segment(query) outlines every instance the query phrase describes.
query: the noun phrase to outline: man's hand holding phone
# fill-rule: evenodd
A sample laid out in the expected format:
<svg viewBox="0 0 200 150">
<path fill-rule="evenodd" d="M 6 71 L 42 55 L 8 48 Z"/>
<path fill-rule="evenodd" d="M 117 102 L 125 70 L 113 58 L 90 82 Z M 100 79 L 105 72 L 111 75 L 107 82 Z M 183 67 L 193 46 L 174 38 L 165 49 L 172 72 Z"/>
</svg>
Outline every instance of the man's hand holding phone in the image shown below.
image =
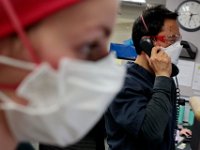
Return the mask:
<svg viewBox="0 0 200 150">
<path fill-rule="evenodd" d="M 153 46 L 151 53 L 151 57 L 149 59 L 149 64 L 152 69 L 154 72 L 156 76 L 163 76 L 170 77 L 172 72 L 171 58 L 168 55 L 164 50 L 162 50 L 160 46 L 155 46 L 154 48 Z"/>
</svg>

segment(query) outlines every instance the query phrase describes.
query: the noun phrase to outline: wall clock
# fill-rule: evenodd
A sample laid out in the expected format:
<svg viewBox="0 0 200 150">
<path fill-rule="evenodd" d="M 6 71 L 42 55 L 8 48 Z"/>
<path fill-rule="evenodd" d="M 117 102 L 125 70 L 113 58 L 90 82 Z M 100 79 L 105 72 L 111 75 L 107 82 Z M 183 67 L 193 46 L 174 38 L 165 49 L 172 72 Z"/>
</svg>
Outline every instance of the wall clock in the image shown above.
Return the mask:
<svg viewBox="0 0 200 150">
<path fill-rule="evenodd" d="M 179 24 L 182 29 L 187 31 L 192 32 L 199 30 L 200 30 L 200 1 L 196 0 L 186 0 L 179 4 L 179 5 L 176 10 L 176 11 L 178 14 L 179 15 L 177 19 Z"/>
</svg>

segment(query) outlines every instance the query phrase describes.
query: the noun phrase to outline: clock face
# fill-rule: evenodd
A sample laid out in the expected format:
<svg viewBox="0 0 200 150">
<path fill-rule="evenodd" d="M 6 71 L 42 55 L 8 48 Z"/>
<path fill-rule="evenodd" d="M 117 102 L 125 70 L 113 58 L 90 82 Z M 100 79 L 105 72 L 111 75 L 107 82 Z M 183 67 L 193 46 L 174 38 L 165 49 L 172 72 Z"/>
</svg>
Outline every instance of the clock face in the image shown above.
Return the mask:
<svg viewBox="0 0 200 150">
<path fill-rule="evenodd" d="M 178 17 L 178 22 L 181 28 L 187 31 L 196 31 L 200 29 L 200 1 L 194 0 L 187 0 L 183 2 L 178 6 L 177 10 L 176 10 L 179 16 Z"/>
</svg>

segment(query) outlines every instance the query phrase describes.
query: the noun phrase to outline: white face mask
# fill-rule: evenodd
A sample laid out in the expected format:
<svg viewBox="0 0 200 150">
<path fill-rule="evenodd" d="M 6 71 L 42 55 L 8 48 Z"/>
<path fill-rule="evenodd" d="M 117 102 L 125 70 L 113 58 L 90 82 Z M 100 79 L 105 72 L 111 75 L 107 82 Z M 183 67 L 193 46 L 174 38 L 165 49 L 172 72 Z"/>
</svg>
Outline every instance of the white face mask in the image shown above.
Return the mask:
<svg viewBox="0 0 200 150">
<path fill-rule="evenodd" d="M 162 49 L 166 51 L 166 52 L 170 57 L 173 64 L 177 65 L 178 64 L 178 60 L 183 46 L 181 44 L 180 46 L 180 41 L 178 41 L 173 44 L 165 48 Z"/>
<path fill-rule="evenodd" d="M 45 63 L 36 68 L 21 84 L 17 89 L 17 95 L 28 100 L 29 104 L 28 106 L 23 106 L 15 103 L 7 96 L 1 92 L 0 95 L 0 99 L 4 101 L 1 106 L 5 111 L 6 115 L 11 131 L 19 141 L 27 141 L 38 142 L 56 145 L 64 146 L 75 143 L 83 137 L 95 124 L 103 114 L 114 97 L 121 88 L 123 84 L 125 75 L 125 68 L 122 66 L 117 66 L 113 55 L 109 55 L 101 60 L 96 62 L 63 59 L 60 63 L 58 71 L 53 70 L 49 65 Z M 25 68 L 34 67 L 30 65 L 31 66 L 23 66 Z M 21 66 L 19 61 L 19 64 L 15 63 L 15 65 Z"/>
</svg>

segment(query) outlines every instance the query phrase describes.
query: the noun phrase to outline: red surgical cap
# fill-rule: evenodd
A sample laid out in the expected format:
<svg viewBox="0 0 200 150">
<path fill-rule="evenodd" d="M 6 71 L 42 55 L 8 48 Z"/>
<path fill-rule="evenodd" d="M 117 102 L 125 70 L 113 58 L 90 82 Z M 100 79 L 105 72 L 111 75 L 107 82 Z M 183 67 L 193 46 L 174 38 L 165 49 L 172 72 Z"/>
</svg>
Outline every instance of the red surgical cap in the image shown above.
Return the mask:
<svg viewBox="0 0 200 150">
<path fill-rule="evenodd" d="M 46 17 L 57 11 L 70 6 L 76 3 L 82 1 L 80 0 L 9 0 L 20 22 L 23 27 L 26 27 L 32 24 L 37 22 Z M 2 1 L 4 0 L 0 0 L 0 38 L 3 37 L 4 37 L 14 32 L 15 32 L 15 30 L 6 12 L 4 6 L 3 8 Z"/>
</svg>

